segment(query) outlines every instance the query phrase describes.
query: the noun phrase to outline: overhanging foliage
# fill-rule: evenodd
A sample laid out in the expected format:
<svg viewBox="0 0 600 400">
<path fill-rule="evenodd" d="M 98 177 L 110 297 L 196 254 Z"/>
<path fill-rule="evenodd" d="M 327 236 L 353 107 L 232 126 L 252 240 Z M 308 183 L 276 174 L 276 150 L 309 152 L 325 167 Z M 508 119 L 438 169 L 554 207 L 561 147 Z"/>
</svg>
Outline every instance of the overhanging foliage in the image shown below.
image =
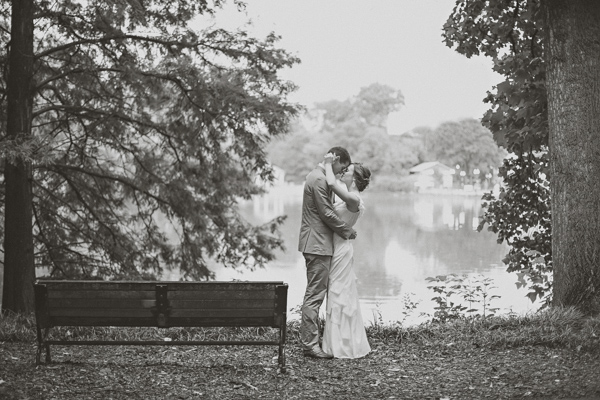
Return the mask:
<svg viewBox="0 0 600 400">
<path fill-rule="evenodd" d="M 183 276 L 199 279 L 210 278 L 209 260 L 213 259 L 232 267 L 263 265 L 273 258 L 273 250 L 283 246 L 276 232 L 282 217 L 260 227 L 251 226 L 236 213 L 236 202 L 261 191 L 257 181 L 269 181 L 273 174 L 262 149 L 271 138 L 283 134 L 299 107 L 286 101 L 286 97 L 296 86 L 280 79 L 277 72 L 299 61 L 277 46 L 278 37 L 270 35 L 261 41 L 242 31 L 230 32 L 216 27 L 192 28 L 199 25 L 197 17 L 217 12 L 222 1 L 76 1 L 36 2 L 34 42 L 33 134 L 16 143 L 3 143 L 3 158 L 22 157 L 32 161 L 32 178 L 36 266 L 46 267 L 56 277 L 137 278 L 160 274 L 163 268 L 180 268 Z M 3 42 L 9 42 L 10 7 L 5 4 L 0 11 L 0 29 Z M 2 123 L 6 121 L 6 74 L 0 83 Z M 0 63 L 5 69 L 9 53 L 0 54 Z M 7 226 L 4 233 L 9 236 L 11 227 Z"/>
<path fill-rule="evenodd" d="M 498 198 L 489 194 L 484 197 L 485 214 L 478 229 L 489 223 L 489 229 L 498 234 L 499 242 L 506 241 L 511 248 L 504 261 L 508 266 L 508 271 L 518 271 L 521 283 L 530 287 L 529 297 L 533 300 L 541 296 L 550 301 L 552 263 L 551 248 L 550 203 L 548 155 L 548 116 L 541 13 L 539 0 L 483 1 L 472 1 L 458 0 L 453 11 L 444 27 L 444 37 L 446 44 L 465 56 L 483 55 L 492 59 L 494 70 L 505 77 L 504 81 L 497 84 L 494 92 L 489 91 L 484 101 L 490 104 L 490 108 L 482 118 L 482 123 L 491 130 L 497 143 L 507 149 L 512 154 L 505 160 L 500 172 L 505 184 Z"/>
</svg>

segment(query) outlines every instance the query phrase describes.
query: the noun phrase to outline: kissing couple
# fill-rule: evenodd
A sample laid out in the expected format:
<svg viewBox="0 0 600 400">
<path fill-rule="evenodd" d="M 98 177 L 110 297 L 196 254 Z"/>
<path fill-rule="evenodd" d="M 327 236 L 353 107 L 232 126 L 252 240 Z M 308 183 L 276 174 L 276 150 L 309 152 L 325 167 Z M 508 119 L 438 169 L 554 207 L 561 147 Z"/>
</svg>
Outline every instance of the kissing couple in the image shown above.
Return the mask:
<svg viewBox="0 0 600 400">
<path fill-rule="evenodd" d="M 368 342 L 359 304 L 355 273 L 353 267 L 353 241 L 357 234 L 353 227 L 366 208 L 360 194 L 370 183 L 371 171 L 360 163 L 352 163 L 348 151 L 342 147 L 333 147 L 327 153 L 317 167 L 307 175 L 303 191 L 302 214 L 298 249 L 303 254 L 306 264 L 307 284 L 302 307 L 300 333 L 304 356 L 322 359 L 334 358 L 360 358 L 368 354 L 371 349 Z M 325 324 L 321 347 L 319 337 L 319 327 L 318 322 L 319 310 L 327 294 L 327 299 Z"/>
</svg>

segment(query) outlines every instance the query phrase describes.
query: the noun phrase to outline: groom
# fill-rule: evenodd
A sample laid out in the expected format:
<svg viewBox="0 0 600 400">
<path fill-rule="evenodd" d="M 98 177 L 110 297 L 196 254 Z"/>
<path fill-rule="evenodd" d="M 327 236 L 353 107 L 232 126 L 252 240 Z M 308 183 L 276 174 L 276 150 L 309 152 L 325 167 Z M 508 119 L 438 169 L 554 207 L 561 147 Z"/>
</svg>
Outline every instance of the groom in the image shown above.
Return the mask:
<svg viewBox="0 0 600 400">
<path fill-rule="evenodd" d="M 305 259 L 307 275 L 307 285 L 302 308 L 302 316 L 300 332 L 304 355 L 308 357 L 319 358 L 332 358 L 332 356 L 324 352 L 319 345 L 318 316 L 319 310 L 327 291 L 330 265 L 333 252 L 333 236 L 334 232 L 346 239 L 352 239 L 356 238 L 356 232 L 342 221 L 336 214 L 333 207 L 333 193 L 326 180 L 324 165 L 320 163 L 314 170 L 307 175 L 303 192 L 302 215 L 298 250 L 302 252 Z M 350 155 L 347 150 L 341 147 L 333 147 L 327 152 L 335 154 L 337 159 L 332 166 L 336 175 L 345 173 L 351 163 Z"/>
</svg>

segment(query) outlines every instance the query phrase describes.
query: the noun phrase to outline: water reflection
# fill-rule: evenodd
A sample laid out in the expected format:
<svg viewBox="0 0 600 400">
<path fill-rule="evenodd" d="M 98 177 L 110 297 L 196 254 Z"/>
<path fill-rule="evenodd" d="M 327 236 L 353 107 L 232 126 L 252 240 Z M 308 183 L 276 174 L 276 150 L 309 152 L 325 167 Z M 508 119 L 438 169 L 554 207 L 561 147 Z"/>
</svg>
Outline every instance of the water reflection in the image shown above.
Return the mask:
<svg viewBox="0 0 600 400">
<path fill-rule="evenodd" d="M 476 231 L 481 210 L 479 196 L 419 195 L 399 195 L 364 192 L 367 213 L 356 224 L 358 236 L 354 243 L 355 251 L 355 267 L 364 320 L 369 321 L 380 318 L 385 321 L 402 320 L 405 296 L 410 295 L 411 301 L 421 301 L 412 317 L 418 317 L 420 312 L 433 314 L 432 290 L 427 289 L 427 277 L 451 274 L 480 274 L 492 278 L 498 288 L 494 293 L 502 297 L 493 304 L 505 311 L 523 312 L 535 309 L 525 296 L 525 291 L 515 288 L 516 276 L 506 272 L 501 260 L 508 251 L 507 245 L 497 245 L 495 233 Z M 287 215 L 287 219 L 281 229 L 286 249 L 277 254 L 277 259 L 266 268 L 253 271 L 237 271 L 213 265 L 217 280 L 227 281 L 232 279 L 282 281 L 289 284 L 288 307 L 296 307 L 301 303 L 306 283 L 304 260 L 297 247 L 301 207 L 301 186 L 276 187 L 266 195 L 241 204 L 240 211 L 252 223 L 263 223 L 279 215 Z M 162 280 L 179 280 L 179 271 L 168 271 L 162 276 Z M 412 318 L 405 322 L 419 322 L 418 318 Z"/>
<path fill-rule="evenodd" d="M 480 200 L 478 196 L 420 195 L 397 195 L 365 192 L 364 196 L 367 212 L 357 223 L 358 236 L 355 242 L 355 267 L 358 279 L 358 289 L 366 319 L 371 320 L 380 314 L 382 319 L 387 321 L 400 319 L 404 295 L 412 293 L 410 298 L 421 302 L 417 312 L 433 313 L 433 292 L 427 289 L 427 277 L 450 274 L 479 274 L 493 278 L 498 289 L 495 293 L 503 297 L 494 304 L 506 310 L 525 311 L 533 309 L 523 291 L 518 291 L 514 284 L 516 277 L 505 272 L 505 267 L 501 261 L 508 250 L 506 246 L 497 244 L 495 234 L 485 231 L 480 233 L 475 230 L 479 223 Z M 282 228 L 286 249 L 266 270 L 243 273 L 217 268 L 217 279 L 282 280 L 290 284 L 289 306 L 300 305 L 306 281 L 303 258 L 296 248 L 300 221 L 301 187 L 290 187 L 285 189 L 277 188 L 269 194 L 242 205 L 240 210 L 250 220 L 257 223 L 266 221 L 278 215 L 285 214 L 289 217 Z"/>
</svg>

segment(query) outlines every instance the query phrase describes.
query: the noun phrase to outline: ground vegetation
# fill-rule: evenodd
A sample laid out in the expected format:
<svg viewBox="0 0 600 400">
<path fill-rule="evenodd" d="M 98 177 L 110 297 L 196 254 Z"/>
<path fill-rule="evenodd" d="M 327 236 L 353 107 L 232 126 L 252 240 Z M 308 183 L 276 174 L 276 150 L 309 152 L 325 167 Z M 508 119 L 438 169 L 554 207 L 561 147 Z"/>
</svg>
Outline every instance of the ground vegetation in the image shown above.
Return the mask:
<svg viewBox="0 0 600 400">
<path fill-rule="evenodd" d="M 166 399 L 364 399 L 501 399 L 524 398 L 565 399 L 592 399 L 600 396 L 600 381 L 596 378 L 600 364 L 600 320 L 587 317 L 573 309 L 554 309 L 526 316 L 502 316 L 483 319 L 459 319 L 445 323 L 428 323 L 407 328 L 399 324 L 372 324 L 367 331 L 373 351 L 364 358 L 355 360 L 316 360 L 303 357 L 300 347 L 297 321 L 290 321 L 287 348 L 287 374 L 277 371 L 277 351 L 275 346 L 122 347 L 56 346 L 53 351 L 54 362 L 35 367 L 35 335 L 32 318 L 17 316 L 4 317 L 0 322 L 0 392 L 4 399 Z M 126 328 L 117 329 L 61 328 L 58 333 L 74 338 L 158 338 L 162 340 L 193 337 L 197 339 L 267 337 L 273 333 L 268 329 L 171 329 L 167 330 Z"/>
</svg>

